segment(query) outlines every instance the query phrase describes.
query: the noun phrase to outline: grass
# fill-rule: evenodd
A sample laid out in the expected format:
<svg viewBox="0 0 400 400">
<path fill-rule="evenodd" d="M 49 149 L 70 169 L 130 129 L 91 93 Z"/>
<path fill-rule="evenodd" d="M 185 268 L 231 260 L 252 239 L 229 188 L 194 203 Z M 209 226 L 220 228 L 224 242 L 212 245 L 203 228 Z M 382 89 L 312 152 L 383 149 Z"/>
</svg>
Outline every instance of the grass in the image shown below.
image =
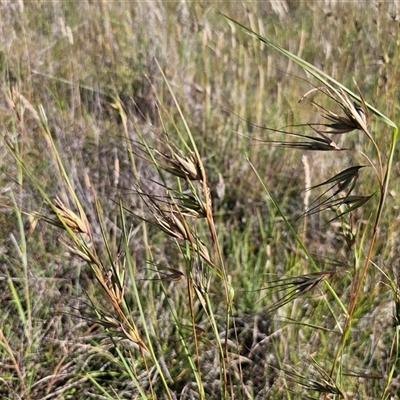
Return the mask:
<svg viewBox="0 0 400 400">
<path fill-rule="evenodd" d="M 1 68 L 1 226 L 0 395 L 6 399 L 244 398 L 302 399 L 307 398 L 383 399 L 398 398 L 399 268 L 397 131 L 398 25 L 395 4 L 302 2 L 189 3 L 181 2 L 96 3 L 85 2 L 9 3 L 2 9 Z"/>
</svg>

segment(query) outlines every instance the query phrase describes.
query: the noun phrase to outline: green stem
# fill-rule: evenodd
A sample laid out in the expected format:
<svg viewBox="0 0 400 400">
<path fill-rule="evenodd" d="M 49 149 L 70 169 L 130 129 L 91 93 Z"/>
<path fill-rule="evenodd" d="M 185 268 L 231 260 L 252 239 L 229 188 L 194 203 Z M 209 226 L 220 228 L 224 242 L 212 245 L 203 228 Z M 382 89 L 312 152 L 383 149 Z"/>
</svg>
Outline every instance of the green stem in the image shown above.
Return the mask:
<svg viewBox="0 0 400 400">
<path fill-rule="evenodd" d="M 356 284 L 356 289 L 354 293 L 351 297 L 348 310 L 348 314 L 338 350 L 335 356 L 330 376 L 332 377 L 336 369 L 337 363 L 347 341 L 351 328 L 352 319 L 357 305 L 367 272 L 374 250 L 377 237 L 377 233 L 381 218 L 388 190 L 390 175 L 393 163 L 394 155 L 399 131 L 397 126 L 393 133 L 387 166 L 383 182 L 380 189 L 381 194 L 377 214 L 375 220 L 372 237 L 370 243 L 368 253 L 366 258 L 360 275 Z M 357 279 L 356 275 L 353 279 Z"/>
</svg>

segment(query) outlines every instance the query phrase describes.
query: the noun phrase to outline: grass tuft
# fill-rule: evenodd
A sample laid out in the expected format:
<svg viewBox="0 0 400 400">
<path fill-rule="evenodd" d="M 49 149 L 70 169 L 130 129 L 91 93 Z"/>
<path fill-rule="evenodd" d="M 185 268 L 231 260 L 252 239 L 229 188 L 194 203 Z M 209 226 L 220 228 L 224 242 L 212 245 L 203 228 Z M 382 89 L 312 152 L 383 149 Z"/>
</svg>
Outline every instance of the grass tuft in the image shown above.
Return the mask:
<svg viewBox="0 0 400 400">
<path fill-rule="evenodd" d="M 1 76 L 0 122 L 1 126 L 0 255 L 0 366 L 0 397 L 7 399 L 135 399 L 317 399 L 386 399 L 399 397 L 399 328 L 400 313 L 398 217 L 397 113 L 396 87 L 399 58 L 397 9 L 390 3 L 306 2 L 154 2 L 83 2 L 46 4 L 27 2 L 2 5 Z"/>
</svg>

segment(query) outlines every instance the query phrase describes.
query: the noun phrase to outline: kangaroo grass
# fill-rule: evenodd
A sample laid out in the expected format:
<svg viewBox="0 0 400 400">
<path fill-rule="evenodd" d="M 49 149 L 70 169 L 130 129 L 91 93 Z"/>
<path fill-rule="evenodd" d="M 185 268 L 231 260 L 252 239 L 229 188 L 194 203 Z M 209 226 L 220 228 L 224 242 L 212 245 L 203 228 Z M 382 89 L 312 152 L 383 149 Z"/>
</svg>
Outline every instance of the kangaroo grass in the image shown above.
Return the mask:
<svg viewBox="0 0 400 400">
<path fill-rule="evenodd" d="M 91 302 L 97 323 L 103 326 L 114 344 L 120 361 L 140 394 L 144 397 L 147 392 L 154 398 L 160 389 L 154 382 L 154 368 L 159 376 L 166 395 L 171 399 L 170 380 L 162 361 L 163 357 L 145 309 L 146 303 L 137 287 L 136 266 L 129 249 L 131 237 L 130 228 L 126 226 L 126 212 L 131 213 L 146 226 L 150 224 L 175 242 L 186 265 L 186 269 L 174 274 L 174 279 L 168 279 L 159 271 L 160 279 L 153 283 L 160 285 L 165 297 L 170 298 L 165 284 L 172 285 L 182 282 L 187 285 L 187 297 L 192 336 L 188 338 L 184 331 L 182 322 L 169 299 L 167 309 L 174 324 L 191 372 L 195 379 L 200 398 L 205 398 L 201 361 L 201 349 L 208 340 L 201 342 L 199 338 L 205 330 L 197 325 L 195 303 L 199 303 L 213 332 L 213 346 L 219 355 L 220 390 L 223 398 L 233 394 L 229 359 L 231 355 L 228 338 L 222 339 L 214 305 L 209 293 L 211 282 L 216 279 L 222 282 L 225 294 L 226 311 L 218 310 L 219 318 L 225 318 L 225 325 L 229 325 L 233 292 L 230 288 L 216 231 L 211 203 L 210 189 L 204 166 L 186 121 L 175 98 L 186 131 L 187 139 L 182 134 L 178 136 L 185 150 L 180 150 L 167 135 L 159 138 L 166 152 L 150 147 L 142 137 L 141 152 L 158 173 L 161 183 L 152 182 L 164 193 L 161 197 L 148 192 L 135 168 L 136 163 L 134 146 L 128 147 L 137 196 L 141 200 L 139 212 L 133 212 L 120 202 L 119 207 L 121 242 L 117 250 L 109 241 L 102 205 L 94 189 L 92 195 L 102 246 L 98 244 L 99 237 L 94 234 L 83 206 L 72 184 L 61 156 L 52 137 L 45 112 L 42 107 L 39 112 L 43 134 L 49 146 L 50 153 L 66 191 L 63 200 L 58 196 L 53 200 L 48 196 L 38 180 L 20 158 L 12 143 L 6 139 L 7 148 L 24 173 L 33 184 L 47 206 L 47 213 L 36 213 L 35 216 L 65 232 L 67 237 L 59 238 L 69 252 L 87 263 L 109 306 L 109 311 L 95 299 Z M 210 246 L 198 233 L 193 220 L 205 221 L 208 228 Z M 138 354 L 147 376 L 147 383 L 143 383 L 143 377 L 136 376 L 132 362 Z M 134 321 L 127 298 L 127 286 L 139 313 L 139 318 Z M 126 118 L 122 107 L 118 107 L 123 123 L 123 129 L 127 131 Z M 126 350 L 121 347 L 122 341 L 128 341 L 132 349 Z M 150 266 L 152 262 L 152 253 L 148 251 Z M 87 375 L 92 381 L 98 375 Z M 171 177 L 176 180 L 175 186 L 171 184 Z M 115 99 L 114 108 L 120 104 Z"/>
<path fill-rule="evenodd" d="M 269 289 L 273 290 L 274 293 L 278 293 L 282 291 L 288 292 L 276 302 L 268 307 L 268 312 L 272 313 L 297 298 L 314 289 L 321 282 L 337 273 L 336 269 L 331 271 L 318 272 L 310 274 L 287 278 L 282 278 L 276 281 L 269 281 Z"/>
<path fill-rule="evenodd" d="M 83 205 L 69 176 L 68 168 L 55 143 L 44 108 L 40 107 L 39 112 L 41 132 L 48 146 L 50 160 L 59 178 L 60 194 L 51 199 L 40 182 L 20 157 L 16 147 L 6 136 L 3 141 L 24 176 L 31 182 L 46 206 L 45 212 L 34 212 L 34 216 L 64 232 L 59 239 L 70 254 L 86 263 L 93 275 L 94 282 L 101 290 L 104 298 L 89 298 L 93 315 L 89 320 L 103 327 L 118 354 L 111 359 L 123 368 L 140 396 L 156 398 L 159 392 L 172 399 L 171 386 L 183 376 L 193 377 L 198 395 L 205 400 L 203 353 L 205 348 L 218 362 L 211 373 L 220 381 L 219 389 L 222 398 L 233 397 L 234 363 L 237 349 L 223 332 L 227 332 L 230 325 L 234 292 L 230 284 L 214 221 L 208 177 L 194 139 L 167 78 L 163 75 L 185 130 L 181 132 L 168 110 L 160 108 L 160 119 L 167 117 L 178 135 L 158 134 L 158 144 L 161 149 L 150 146 L 138 129 L 139 141 L 131 141 L 129 134 L 127 117 L 119 99 L 114 97 L 112 106 L 119 113 L 127 143 L 127 154 L 133 176 L 132 185 L 139 201 L 135 210 L 119 201 L 119 244 L 110 240 L 106 220 L 100 199 L 92 184 L 91 204 Z M 126 222 L 128 217 L 140 221 L 146 248 L 148 272 L 156 265 L 151 245 L 147 240 L 147 230 L 151 225 L 173 242 L 180 259 L 184 261 L 184 268 L 156 268 L 157 279 L 138 279 L 136 262 L 129 252 L 133 229 Z M 154 296 L 143 296 L 142 284 L 157 290 L 165 297 L 166 312 L 176 332 L 179 346 L 174 346 L 174 351 L 180 351 L 179 358 L 183 355 L 188 368 L 179 373 L 168 371 L 174 360 L 167 360 L 167 355 L 155 332 L 157 323 L 149 310 L 154 301 Z M 151 192 L 135 167 L 139 158 L 156 171 L 156 175 L 149 179 L 158 194 Z M 184 311 L 172 300 L 169 290 L 178 285 L 187 287 Z M 212 286 L 218 285 L 223 291 L 217 290 L 217 296 L 225 299 L 218 308 L 211 296 Z M 85 210 L 93 206 L 97 221 L 90 221 Z M 88 372 L 86 378 L 93 382 L 102 375 Z M 199 311 L 204 317 L 200 325 L 198 319 Z M 94 222 L 98 223 L 96 234 L 92 226 Z M 132 312 L 132 300 L 136 313 Z"/>
<path fill-rule="evenodd" d="M 375 105 L 386 103 L 396 111 L 395 87 L 398 56 L 396 15 L 393 7 L 351 6 L 327 1 L 323 12 L 312 2 L 245 2 L 219 3 L 231 18 L 225 18 L 200 2 L 139 2 L 135 6 L 117 7 L 111 2 L 75 2 L 48 10 L 31 2 L 3 7 L 8 36 L 2 49 L 2 154 L 3 188 L 0 192 L 1 251 L 2 310 L 0 328 L 1 366 L 0 397 L 34 399 L 77 398 L 132 399 L 211 399 L 396 398 L 399 352 L 400 294 L 396 262 L 386 267 L 398 254 L 397 216 L 386 211 L 386 198 L 396 202 L 397 186 L 389 180 L 396 152 L 397 126 Z M 358 83 L 344 85 L 304 60 L 308 58 L 338 77 L 354 69 Z M 268 39 L 273 34 L 293 50 L 297 36 L 300 40 L 296 55 Z M 247 16 L 250 28 L 234 21 Z M 306 72 L 302 79 L 295 70 L 299 66 Z M 366 28 L 369 41 L 359 41 Z M 287 84 L 295 76 L 297 84 Z"/>
<path fill-rule="evenodd" d="M 93 304 L 94 310 L 98 315 L 97 321 L 111 334 L 128 340 L 140 353 L 145 364 L 147 358 L 151 357 L 159 371 L 163 382 L 167 385 L 160 366 L 149 341 L 145 341 L 131 317 L 124 296 L 124 291 L 126 283 L 126 266 L 120 263 L 119 256 L 113 256 L 107 241 L 100 203 L 95 195 L 95 204 L 108 256 L 109 262 L 99 257 L 91 228 L 83 208 L 73 188 L 49 130 L 46 117 L 43 108 L 39 111 L 42 118 L 43 132 L 47 139 L 57 167 L 72 199 L 78 212 L 75 212 L 58 197 L 53 202 L 49 197 L 15 150 L 15 146 L 6 139 L 5 144 L 25 174 L 33 183 L 50 210 L 50 216 L 38 215 L 46 222 L 64 230 L 67 234 L 69 241 L 60 239 L 68 250 L 86 262 L 92 271 L 97 282 L 103 290 L 113 312 L 104 312 Z M 133 266 L 128 256 L 126 260 L 131 277 L 133 274 Z M 126 247 L 129 236 L 124 228 L 123 232 Z M 121 221 L 125 220 L 121 208 Z M 125 247 L 125 254 L 129 254 L 129 250 Z M 137 388 L 144 395 L 143 388 Z M 122 362 L 127 366 L 125 357 Z"/>
<path fill-rule="evenodd" d="M 307 140 L 298 142 L 276 142 L 286 147 L 302 150 L 314 150 L 333 151 L 342 150 L 329 136 L 334 135 L 344 135 L 355 130 L 362 131 L 375 148 L 375 154 L 365 156 L 376 173 L 379 186 L 379 199 L 376 208 L 366 252 L 362 255 L 361 265 L 353 270 L 353 276 L 351 286 L 351 293 L 347 306 L 340 300 L 331 286 L 327 284 L 329 290 L 340 306 L 346 317 L 342 329 L 342 336 L 336 352 L 333 358 L 330 373 L 326 375 L 325 384 L 313 383 L 312 388 L 324 394 L 324 398 L 328 398 L 328 393 L 335 394 L 345 397 L 344 390 L 340 388 L 342 364 L 342 357 L 349 340 L 355 313 L 360 300 L 362 290 L 375 250 L 378 231 L 388 191 L 390 178 L 398 135 L 398 127 L 392 120 L 365 101 L 358 87 L 356 93 L 316 67 L 249 28 L 230 18 L 225 16 L 229 22 L 241 28 L 250 35 L 281 54 L 298 65 L 310 76 L 324 86 L 312 89 L 303 96 L 302 101 L 315 92 L 321 93 L 338 105 L 344 114 L 339 114 L 311 101 L 318 111 L 322 113 L 322 118 L 330 122 L 320 124 L 308 123 L 309 128 L 316 133 L 319 137 L 282 131 L 283 134 L 301 137 Z M 304 215 L 308 216 L 332 208 L 336 214 L 335 218 L 329 220 L 328 223 L 338 219 L 342 220 L 357 209 L 361 208 L 371 199 L 372 195 L 351 194 L 355 188 L 359 170 L 364 166 L 351 166 L 324 181 L 322 184 L 311 186 L 309 190 L 332 184 L 326 192 L 333 190 L 333 195 L 326 200 L 320 200 L 324 193 L 314 201 Z M 370 114 L 394 129 L 389 150 L 386 157 L 369 129 Z M 317 266 L 285 216 L 271 192 L 262 182 L 262 178 L 253 168 L 265 191 L 272 200 L 300 247 L 304 251 L 313 267 L 318 270 Z M 296 278 L 292 283 L 295 288 L 281 300 L 283 304 L 317 284 L 324 275 L 318 275 L 317 281 L 310 282 Z M 335 198 L 340 192 L 347 190 L 346 195 Z M 359 245 L 367 240 L 364 234 Z M 296 287 L 296 282 L 301 282 L 300 286 Z M 270 129 L 276 133 L 280 130 Z M 362 103 L 360 107 L 356 102 Z"/>
</svg>

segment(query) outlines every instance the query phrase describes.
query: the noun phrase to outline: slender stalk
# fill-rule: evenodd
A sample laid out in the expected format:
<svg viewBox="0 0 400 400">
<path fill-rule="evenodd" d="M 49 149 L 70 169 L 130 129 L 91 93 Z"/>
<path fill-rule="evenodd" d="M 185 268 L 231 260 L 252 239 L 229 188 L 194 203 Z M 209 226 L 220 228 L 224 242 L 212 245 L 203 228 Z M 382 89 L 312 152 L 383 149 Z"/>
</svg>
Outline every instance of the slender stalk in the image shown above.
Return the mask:
<svg viewBox="0 0 400 400">
<path fill-rule="evenodd" d="M 342 335 L 340 345 L 336 354 L 331 371 L 330 376 L 332 377 L 336 368 L 337 363 L 348 338 L 351 328 L 352 318 L 356 309 L 361 292 L 367 272 L 369 266 L 372 258 L 377 236 L 378 229 L 380 222 L 388 190 L 390 177 L 399 130 L 396 128 L 393 133 L 389 153 L 389 157 L 383 183 L 381 186 L 380 191 L 381 195 L 375 220 L 371 239 L 367 255 L 365 259 L 361 273 L 356 283 L 356 288 L 354 293 L 351 297 L 348 309 L 348 313 Z"/>
</svg>

